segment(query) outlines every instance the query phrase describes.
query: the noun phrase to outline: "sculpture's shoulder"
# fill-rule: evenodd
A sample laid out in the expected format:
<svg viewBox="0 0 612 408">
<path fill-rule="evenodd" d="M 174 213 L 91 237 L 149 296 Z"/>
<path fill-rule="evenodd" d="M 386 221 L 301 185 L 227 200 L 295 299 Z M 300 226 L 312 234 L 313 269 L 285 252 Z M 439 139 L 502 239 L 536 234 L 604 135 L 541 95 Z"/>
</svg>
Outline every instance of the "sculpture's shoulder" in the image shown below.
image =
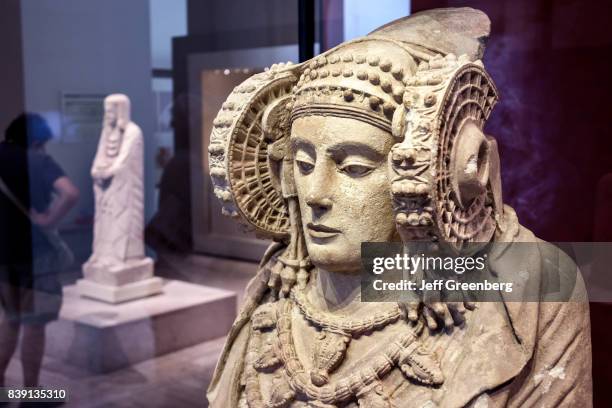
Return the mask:
<svg viewBox="0 0 612 408">
<path fill-rule="evenodd" d="M 267 301 L 256 305 L 251 312 L 243 316 L 239 316 L 231 331 L 207 393 L 207 397 L 211 407 L 228 407 L 239 406 L 238 402 L 245 392 L 249 392 L 252 388 L 247 385 L 256 379 L 255 368 L 264 368 L 275 365 L 278 361 L 273 355 L 269 360 L 265 358 L 270 354 L 272 341 L 277 321 L 278 301 Z"/>
<path fill-rule="evenodd" d="M 542 240 L 526 227 L 520 224 L 514 210 L 505 205 L 503 218 L 499 221 L 498 231 L 493 247 L 491 262 L 492 266 L 500 276 L 514 282 L 526 279 L 521 290 L 506 300 L 524 302 L 588 302 L 583 278 L 577 264 L 568 253 L 568 248 Z"/>
<path fill-rule="evenodd" d="M 541 330 L 550 329 L 551 321 L 566 327 L 572 327 L 578 331 L 589 331 L 589 304 L 587 292 L 582 274 L 579 267 L 570 255 L 571 248 L 539 239 L 530 231 L 521 225 L 522 235 L 534 237 L 534 243 L 523 241 L 521 245 L 535 245 L 533 251 L 537 254 L 539 266 L 536 270 L 539 286 L 539 313 Z M 529 301 L 534 299 L 525 299 Z"/>
<path fill-rule="evenodd" d="M 579 268 L 563 247 L 540 239 L 527 228 L 519 224 L 513 210 L 506 206 L 505 211 L 507 215 L 505 222 L 500 223 L 503 236 L 500 240 L 503 253 L 496 264 L 501 276 L 516 280 L 517 275 L 523 274 L 527 279 L 520 294 L 510 301 L 506 298 L 505 305 L 515 335 L 521 345 L 531 356 L 530 363 L 514 381 L 513 392 L 509 394 L 510 401 L 520 401 L 529 398 L 542 405 L 557 405 L 560 397 L 571 404 L 582 400 L 583 406 L 590 406 L 591 397 L 591 344 L 588 296 Z"/>
<path fill-rule="evenodd" d="M 531 298 L 520 304 L 510 302 L 506 304 L 517 335 L 525 346 L 532 348 L 533 352 L 531 363 L 515 381 L 516 391 L 511 397 L 511 401 L 521 401 L 528 397 L 534 400 L 535 404 L 556 406 L 561 401 L 568 406 L 591 406 L 592 389 L 591 376 L 592 363 L 589 306 L 587 293 L 582 275 L 576 263 L 563 248 L 538 238 L 526 228 L 522 227 L 522 237 L 534 237 L 534 241 L 522 241 L 535 244 L 534 250 L 539 267 L 534 269 L 539 284 L 539 295 L 538 302 L 533 302 Z"/>
<path fill-rule="evenodd" d="M 142 128 L 141 130 L 140 126 L 135 123 L 130 121 L 125 127 L 124 132 L 124 136 L 127 140 L 132 139 L 141 141 L 143 137 Z"/>
<path fill-rule="evenodd" d="M 274 308 L 276 303 L 271 297 L 268 283 L 273 256 L 284 248 L 279 244 L 272 244 L 264 255 L 256 274 L 247 285 L 240 310 L 230 330 L 207 392 L 207 397 L 211 407 L 224 407 L 237 406 L 243 384 L 244 370 L 247 348 L 251 339 L 253 324 L 257 327 L 265 327 L 268 321 L 274 317 Z"/>
<path fill-rule="evenodd" d="M 537 275 L 540 290 L 539 297 L 539 302 L 589 302 L 583 278 L 580 269 L 574 260 L 568 253 L 571 249 L 540 239 L 531 231 L 520 224 L 517 245 L 524 247 L 521 252 L 526 253 L 532 252 L 531 256 L 538 265 L 531 270 Z M 530 302 L 537 299 L 524 299 Z"/>
</svg>

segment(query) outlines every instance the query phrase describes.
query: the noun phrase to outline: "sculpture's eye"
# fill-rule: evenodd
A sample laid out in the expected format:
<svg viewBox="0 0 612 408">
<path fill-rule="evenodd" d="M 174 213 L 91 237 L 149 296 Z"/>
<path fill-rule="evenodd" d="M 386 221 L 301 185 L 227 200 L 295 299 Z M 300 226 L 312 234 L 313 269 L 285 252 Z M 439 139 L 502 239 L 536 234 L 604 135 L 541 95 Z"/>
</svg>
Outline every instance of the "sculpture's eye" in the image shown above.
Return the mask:
<svg viewBox="0 0 612 408">
<path fill-rule="evenodd" d="M 364 176 L 368 174 L 374 170 L 374 168 L 360 163 L 349 163 L 340 167 L 340 170 L 346 174 L 352 177 L 360 177 Z"/>
<path fill-rule="evenodd" d="M 314 164 L 302 160 L 296 159 L 295 161 L 301 173 L 305 175 L 311 173 L 314 168 Z"/>
</svg>

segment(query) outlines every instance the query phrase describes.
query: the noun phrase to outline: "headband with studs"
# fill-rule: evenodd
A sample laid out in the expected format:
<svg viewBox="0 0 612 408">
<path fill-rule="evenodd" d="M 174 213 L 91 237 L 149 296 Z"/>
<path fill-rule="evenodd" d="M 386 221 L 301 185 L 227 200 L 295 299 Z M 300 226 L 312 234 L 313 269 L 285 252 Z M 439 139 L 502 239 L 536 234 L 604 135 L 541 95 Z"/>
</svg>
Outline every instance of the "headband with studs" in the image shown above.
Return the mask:
<svg viewBox="0 0 612 408">
<path fill-rule="evenodd" d="M 391 131 L 394 112 L 402 104 L 406 78 L 410 78 L 410 72 L 406 74 L 403 66 L 377 56 L 367 56 L 356 54 L 346 53 L 341 55 L 335 54 L 315 58 L 304 70 L 297 84 L 293 90 L 293 100 L 288 106 L 291 111 L 291 121 L 304 116 L 319 114 L 353 118 L 364 121 L 387 131 Z"/>
</svg>

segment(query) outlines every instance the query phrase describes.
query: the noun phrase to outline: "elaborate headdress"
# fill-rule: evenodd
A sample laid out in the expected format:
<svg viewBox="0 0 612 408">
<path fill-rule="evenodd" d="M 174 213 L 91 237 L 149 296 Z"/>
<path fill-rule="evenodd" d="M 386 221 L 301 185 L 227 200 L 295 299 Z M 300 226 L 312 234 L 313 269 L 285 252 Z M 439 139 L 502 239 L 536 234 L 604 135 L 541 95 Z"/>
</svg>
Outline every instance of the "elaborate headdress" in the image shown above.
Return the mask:
<svg viewBox="0 0 612 408">
<path fill-rule="evenodd" d="M 296 280 L 305 282 L 306 274 L 297 272 L 307 267 L 294 187 L 288 140 L 292 121 L 304 115 L 326 115 L 355 118 L 389 131 L 397 141 L 389 156 L 389 169 L 396 224 L 403 240 L 430 240 L 442 242 L 459 251 L 468 242 L 488 242 L 496 229 L 495 219 L 503 212 L 496 141 L 484 135 L 482 129 L 499 96 L 481 61 L 490 23 L 485 14 L 472 8 L 457 9 L 439 9 L 413 15 L 390 23 L 362 38 L 342 44 L 301 65 L 279 64 L 246 80 L 230 94 L 215 120 L 210 145 L 210 171 L 216 195 L 222 200 L 224 213 L 240 219 L 262 236 L 289 243 L 276 275 L 285 274 L 285 290 Z"/>
</svg>

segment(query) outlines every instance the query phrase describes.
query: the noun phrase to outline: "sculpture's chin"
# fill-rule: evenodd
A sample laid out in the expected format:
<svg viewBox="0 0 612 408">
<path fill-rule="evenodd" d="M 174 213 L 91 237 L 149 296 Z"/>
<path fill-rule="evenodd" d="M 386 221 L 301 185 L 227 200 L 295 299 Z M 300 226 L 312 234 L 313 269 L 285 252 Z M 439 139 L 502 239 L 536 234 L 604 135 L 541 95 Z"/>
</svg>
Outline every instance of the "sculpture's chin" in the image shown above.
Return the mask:
<svg viewBox="0 0 612 408">
<path fill-rule="evenodd" d="M 309 258 L 314 266 L 319 269 L 323 269 L 330 272 L 347 273 L 359 273 L 361 269 L 361 257 L 360 244 L 353 246 L 348 244 L 341 239 L 328 242 L 320 242 L 316 240 L 307 239 L 307 246 Z"/>
</svg>

